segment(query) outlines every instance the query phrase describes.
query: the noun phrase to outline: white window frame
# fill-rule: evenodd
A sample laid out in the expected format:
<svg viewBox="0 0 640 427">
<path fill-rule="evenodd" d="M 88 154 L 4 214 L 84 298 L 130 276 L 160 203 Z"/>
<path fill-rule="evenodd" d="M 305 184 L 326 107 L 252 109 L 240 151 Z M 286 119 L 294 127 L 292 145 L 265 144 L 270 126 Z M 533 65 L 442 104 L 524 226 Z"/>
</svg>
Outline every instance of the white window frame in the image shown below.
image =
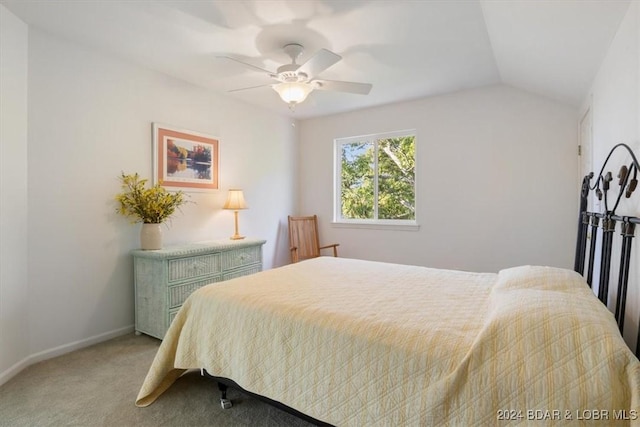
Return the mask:
<svg viewBox="0 0 640 427">
<path fill-rule="evenodd" d="M 418 149 L 418 139 L 416 129 L 405 130 L 340 138 L 334 138 L 334 212 L 332 225 L 335 227 L 356 228 L 387 229 L 414 231 L 419 229 L 418 218 L 418 193 L 417 189 L 418 159 L 417 153 Z M 405 137 L 408 136 L 414 136 L 414 174 L 415 178 L 414 191 L 414 200 L 415 218 L 412 220 L 403 220 L 377 219 L 378 213 L 378 145 L 376 140 L 400 137 Z M 342 201 L 341 197 L 342 177 L 342 146 L 354 142 L 373 142 L 375 151 L 374 158 L 374 219 L 355 219 L 343 218 L 341 209 Z"/>
</svg>

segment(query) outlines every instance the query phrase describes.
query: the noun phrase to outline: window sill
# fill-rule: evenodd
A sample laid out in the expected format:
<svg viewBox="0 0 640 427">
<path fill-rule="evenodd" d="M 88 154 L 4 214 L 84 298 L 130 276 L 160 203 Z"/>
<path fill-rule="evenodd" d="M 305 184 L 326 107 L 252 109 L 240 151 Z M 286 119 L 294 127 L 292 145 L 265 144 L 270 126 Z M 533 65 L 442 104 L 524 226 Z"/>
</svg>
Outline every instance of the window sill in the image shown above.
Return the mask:
<svg viewBox="0 0 640 427">
<path fill-rule="evenodd" d="M 401 231 L 419 231 L 421 225 L 417 224 L 397 224 L 375 223 L 368 223 L 346 222 L 331 222 L 331 226 L 334 228 L 342 228 L 365 229 L 390 230 Z"/>
</svg>

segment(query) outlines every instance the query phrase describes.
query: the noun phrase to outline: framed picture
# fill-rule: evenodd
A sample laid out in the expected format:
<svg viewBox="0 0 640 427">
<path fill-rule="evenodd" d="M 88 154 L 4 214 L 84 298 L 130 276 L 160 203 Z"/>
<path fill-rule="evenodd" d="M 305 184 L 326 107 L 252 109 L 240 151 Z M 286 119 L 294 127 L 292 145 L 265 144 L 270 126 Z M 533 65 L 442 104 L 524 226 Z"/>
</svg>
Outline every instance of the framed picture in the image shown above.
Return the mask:
<svg viewBox="0 0 640 427">
<path fill-rule="evenodd" d="M 218 189 L 219 163 L 218 146 L 219 140 L 215 137 L 196 132 L 171 127 L 153 122 L 153 178 L 154 184 L 159 183 L 165 187 L 179 189 L 185 191 L 204 191 Z"/>
</svg>

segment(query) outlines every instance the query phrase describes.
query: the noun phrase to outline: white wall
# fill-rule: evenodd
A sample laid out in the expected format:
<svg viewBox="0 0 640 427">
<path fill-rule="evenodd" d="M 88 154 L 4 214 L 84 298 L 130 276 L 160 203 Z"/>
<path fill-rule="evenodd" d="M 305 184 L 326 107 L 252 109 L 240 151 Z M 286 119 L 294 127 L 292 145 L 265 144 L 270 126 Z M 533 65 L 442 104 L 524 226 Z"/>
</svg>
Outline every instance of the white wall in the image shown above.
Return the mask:
<svg viewBox="0 0 640 427">
<path fill-rule="evenodd" d="M 577 184 L 577 111 L 541 97 L 505 86 L 495 86 L 437 97 L 379 107 L 335 116 L 306 120 L 300 124 L 300 173 L 299 214 L 319 214 L 321 240 L 326 243 L 339 242 L 341 256 L 445 268 L 479 271 L 494 271 L 519 264 L 541 264 L 572 268 L 578 204 Z M 420 231 L 399 231 L 339 228 L 331 226 L 333 191 L 333 138 L 400 130 L 417 129 L 417 212 Z"/>
<path fill-rule="evenodd" d="M 27 68 L 28 26 L 0 4 L 0 383 L 23 367 L 20 363 L 29 353 L 27 258 Z"/>
<path fill-rule="evenodd" d="M 294 208 L 296 130 L 291 120 L 232 99 L 67 42 L 30 27 L 28 57 L 28 150 L 26 143 L 26 129 L 17 129 L 23 139 L 10 147 L 19 155 L 17 159 L 4 159 L 5 140 L 3 127 L 3 178 L 12 171 L 10 187 L 24 201 L 13 215 L 12 239 L 21 255 L 1 256 L 4 264 L 28 265 L 10 277 L 16 282 L 9 291 L 30 282 L 28 308 L 24 302 L 19 316 L 11 312 L 11 322 L 2 322 L 3 332 L 28 339 L 28 356 L 25 363 L 30 363 L 133 330 L 133 276 L 130 250 L 139 247 L 139 226 L 116 214 L 114 196 L 120 190 L 118 177 L 121 171 L 151 177 L 151 124 L 158 122 L 217 136 L 220 140 L 220 191 L 190 194 L 192 203 L 184 207 L 164 230 L 165 245 L 213 239 L 225 239 L 233 234 L 233 213 L 222 209 L 228 188 L 243 188 L 249 209 L 240 212 L 240 228 L 244 235 L 268 240 L 264 250 L 265 269 L 288 262 L 285 225 L 287 216 Z M 13 354 L 2 344 L 0 351 L 3 360 Z M 15 74 L 27 75 L 27 62 Z M 26 125 L 26 115 L 21 112 L 21 121 Z M 3 212 L 3 250 L 5 245 Z M 3 209 L 5 198 L 3 182 Z"/>
<path fill-rule="evenodd" d="M 622 22 L 592 85 L 591 93 L 585 98 L 583 110 L 592 109 L 593 135 L 593 167 L 597 174 L 612 147 L 619 143 L 625 143 L 631 147 L 635 153 L 636 157 L 640 158 L 640 104 L 640 3 L 632 2 L 626 15 Z M 632 251 L 633 260 L 631 266 L 624 337 L 631 347 L 635 349 L 638 325 L 640 318 L 640 245 L 637 241 L 640 237 L 640 229 L 636 229 L 636 236 Z M 640 216 L 640 188 L 633 195 L 634 202 L 624 200 L 617 212 L 619 215 Z M 611 159 L 610 170 L 615 177 L 621 165 L 629 162 L 629 155 L 619 155 Z M 615 286 L 610 286 L 610 308 L 615 307 Z M 617 283 L 617 260 L 612 268 L 612 283 Z M 620 233 L 615 232 L 616 239 Z M 618 259 L 615 252 L 614 259 Z M 618 245 L 618 241 L 613 242 Z"/>
</svg>

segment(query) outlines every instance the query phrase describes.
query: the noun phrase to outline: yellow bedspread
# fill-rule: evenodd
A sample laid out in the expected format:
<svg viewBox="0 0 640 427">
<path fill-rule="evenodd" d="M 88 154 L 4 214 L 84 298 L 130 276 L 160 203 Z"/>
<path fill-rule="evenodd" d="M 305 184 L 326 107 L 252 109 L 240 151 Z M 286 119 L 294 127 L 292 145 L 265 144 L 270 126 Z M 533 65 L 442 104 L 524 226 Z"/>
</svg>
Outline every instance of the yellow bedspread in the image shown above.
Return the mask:
<svg viewBox="0 0 640 427">
<path fill-rule="evenodd" d="M 211 375 L 230 378 L 245 389 L 274 399 L 320 420 L 339 426 L 387 426 L 544 424 L 593 423 L 640 425 L 640 363 L 622 340 L 612 315 L 595 297 L 579 275 L 568 270 L 526 266 L 504 270 L 497 274 L 484 274 L 324 257 L 201 288 L 189 297 L 169 329 L 139 393 L 136 405 L 148 406 L 188 368 L 205 368 Z"/>
</svg>

